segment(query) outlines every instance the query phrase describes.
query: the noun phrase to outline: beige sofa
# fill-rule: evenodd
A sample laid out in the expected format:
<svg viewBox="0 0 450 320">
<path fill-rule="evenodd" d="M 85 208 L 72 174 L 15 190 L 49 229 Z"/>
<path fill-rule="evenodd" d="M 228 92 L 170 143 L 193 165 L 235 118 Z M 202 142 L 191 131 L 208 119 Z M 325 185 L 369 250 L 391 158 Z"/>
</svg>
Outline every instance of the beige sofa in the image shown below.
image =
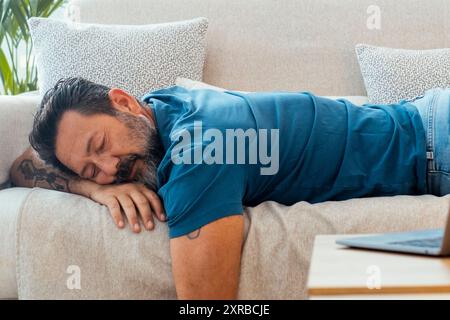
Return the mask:
<svg viewBox="0 0 450 320">
<path fill-rule="evenodd" d="M 446 0 L 379 0 L 374 7 L 372 1 L 350 0 L 247 0 L 71 0 L 66 18 L 81 22 L 137 24 L 165 22 L 204 16 L 209 19 L 207 62 L 204 71 L 204 82 L 229 89 L 248 91 L 278 90 L 309 91 L 326 96 L 352 96 L 359 103 L 366 101 L 364 87 L 354 52 L 354 45 L 361 42 L 400 48 L 437 48 L 450 46 L 450 10 Z M 70 299 L 93 298 L 176 298 L 171 276 L 166 225 L 159 224 L 154 232 L 136 236 L 127 231 L 120 232 L 115 229 L 105 207 L 78 196 L 40 189 L 8 188 L 8 171 L 15 158 L 28 146 L 27 135 L 31 127 L 33 113 L 39 101 L 39 96 L 2 96 L 0 102 L 0 183 L 4 189 L 0 193 L 0 298 L 66 298 Z M 448 197 L 426 195 L 360 199 L 311 205 L 304 202 L 288 207 L 270 202 L 246 210 L 247 233 L 244 247 L 239 298 L 305 298 L 305 286 L 313 238 L 316 234 L 394 231 L 442 226 L 449 209 Z M 73 265 L 81 270 L 82 287 L 75 290 L 68 285 Z M 380 24 L 373 26 L 374 15 L 378 15 Z"/>
</svg>

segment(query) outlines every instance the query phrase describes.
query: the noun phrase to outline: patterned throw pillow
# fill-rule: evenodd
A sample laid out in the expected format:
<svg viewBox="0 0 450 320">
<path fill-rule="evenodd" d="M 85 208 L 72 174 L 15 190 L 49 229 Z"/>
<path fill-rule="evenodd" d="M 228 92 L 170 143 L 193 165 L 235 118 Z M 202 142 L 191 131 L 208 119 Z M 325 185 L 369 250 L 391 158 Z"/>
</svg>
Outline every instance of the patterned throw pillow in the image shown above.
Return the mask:
<svg viewBox="0 0 450 320">
<path fill-rule="evenodd" d="M 403 99 L 411 99 L 424 93 L 426 90 L 437 87 L 445 87 L 450 86 L 450 49 L 411 50 L 401 49 L 396 49 L 360 44 L 356 46 L 356 52 L 370 103 L 396 103 Z"/>
<path fill-rule="evenodd" d="M 42 95 L 56 83 L 61 77 L 80 76 L 92 81 L 112 87 L 119 87 L 139 97 L 150 91 L 175 84 L 175 80 L 179 76 L 198 80 L 202 80 L 206 49 L 206 37 L 208 22 L 207 18 L 198 18 L 190 20 L 166 23 L 146 25 L 110 25 L 75 23 L 42 18 L 32 18 L 28 21 L 33 41 L 38 71 L 40 95 Z"/>
</svg>

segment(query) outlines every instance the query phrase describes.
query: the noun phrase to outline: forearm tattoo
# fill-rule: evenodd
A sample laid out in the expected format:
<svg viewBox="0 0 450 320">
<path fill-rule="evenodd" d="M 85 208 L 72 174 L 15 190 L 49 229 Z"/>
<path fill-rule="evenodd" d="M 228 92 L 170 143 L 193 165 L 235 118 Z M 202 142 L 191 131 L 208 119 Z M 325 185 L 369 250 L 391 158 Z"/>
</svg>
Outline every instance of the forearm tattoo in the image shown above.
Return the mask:
<svg viewBox="0 0 450 320">
<path fill-rule="evenodd" d="M 48 168 L 40 168 L 36 167 L 32 160 L 28 159 L 24 159 L 19 165 L 19 170 L 22 174 L 25 180 L 33 180 L 33 187 L 38 187 L 42 186 L 42 183 L 47 183 L 52 189 L 60 191 L 71 192 L 69 187 L 69 183 L 70 179 L 62 174 L 54 171 Z"/>
<path fill-rule="evenodd" d="M 198 238 L 200 235 L 201 228 L 198 229 L 186 235 L 187 238 L 191 240 Z"/>
</svg>

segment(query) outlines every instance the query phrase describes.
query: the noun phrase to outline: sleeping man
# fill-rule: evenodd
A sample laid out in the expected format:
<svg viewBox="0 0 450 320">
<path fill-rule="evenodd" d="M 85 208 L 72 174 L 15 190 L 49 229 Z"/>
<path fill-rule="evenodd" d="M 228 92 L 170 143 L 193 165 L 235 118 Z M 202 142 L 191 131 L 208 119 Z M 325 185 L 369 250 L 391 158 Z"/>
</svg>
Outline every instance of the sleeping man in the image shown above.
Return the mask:
<svg viewBox="0 0 450 320">
<path fill-rule="evenodd" d="M 208 89 L 189 90 L 176 86 L 153 91 L 139 99 L 118 88 L 110 88 L 79 78 L 62 79 L 46 93 L 36 114 L 30 138 L 31 147 L 16 160 L 11 170 L 11 179 L 16 186 L 37 186 L 83 195 L 108 207 L 115 223 L 122 229 L 127 224 L 136 232 L 154 227 L 153 215 L 168 223 L 173 272 L 177 295 L 181 299 L 231 299 L 237 297 L 241 252 L 244 237 L 243 208 L 269 200 L 289 205 L 299 201 L 318 202 L 362 197 L 433 193 L 439 196 L 450 192 L 448 174 L 450 159 L 443 151 L 448 147 L 449 89 L 431 89 L 422 97 L 392 105 L 372 105 L 356 106 L 346 100 L 332 100 L 304 92 L 288 92 L 282 91 L 247 93 L 232 91 L 219 92 Z"/>
</svg>

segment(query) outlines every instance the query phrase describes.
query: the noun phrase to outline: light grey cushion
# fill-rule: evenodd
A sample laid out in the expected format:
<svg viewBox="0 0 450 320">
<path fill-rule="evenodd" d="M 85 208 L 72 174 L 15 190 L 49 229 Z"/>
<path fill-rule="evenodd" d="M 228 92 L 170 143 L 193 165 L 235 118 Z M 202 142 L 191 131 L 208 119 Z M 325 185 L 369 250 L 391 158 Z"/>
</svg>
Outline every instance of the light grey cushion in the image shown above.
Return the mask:
<svg viewBox="0 0 450 320">
<path fill-rule="evenodd" d="M 219 87 L 203 82 L 185 78 L 179 77 L 176 80 L 176 85 L 183 87 L 190 90 L 195 89 L 210 89 L 220 91 L 230 90 Z M 362 105 L 368 102 L 367 96 L 326 96 L 327 98 L 334 99 L 344 99 L 348 100 L 356 105 Z M 247 91 L 237 91 L 245 93 Z"/>
<path fill-rule="evenodd" d="M 176 299 L 172 272 L 167 224 L 157 221 L 154 231 L 135 234 L 128 228 L 119 231 L 114 224 L 107 208 L 81 196 L 60 192 L 35 188 L 27 198 L 19 216 L 17 234 L 17 278 L 19 299 Z M 431 195 L 416 196 L 374 197 L 310 204 L 304 200 L 289 207 L 272 201 L 264 202 L 255 207 L 248 207 L 244 209 L 245 227 L 245 240 L 242 251 L 241 270 L 238 299 L 301 299 L 306 297 L 306 281 L 315 236 L 319 234 L 337 234 L 390 232 L 443 227 L 445 223 L 450 204 L 450 195 L 439 197 Z M 80 290 L 69 288 L 70 280 L 78 274 L 80 281 Z"/>
<path fill-rule="evenodd" d="M 9 189 L 0 191 L 0 274 L 0 299 L 8 299 L 17 298 L 17 294 L 18 290 L 16 280 L 16 229 L 17 219 L 20 213 L 22 206 L 32 189 L 28 188 L 11 188 Z"/>
<path fill-rule="evenodd" d="M 360 44 L 356 46 L 356 52 L 369 99 L 370 103 L 395 103 L 403 99 L 411 99 L 424 93 L 426 90 L 437 87 L 446 87 L 450 85 L 450 48 L 423 50 L 414 50 L 396 49 Z"/>
<path fill-rule="evenodd" d="M 176 85 L 183 87 L 189 90 L 196 89 L 209 89 L 219 91 L 226 91 L 227 89 L 209 84 L 205 82 L 199 81 L 194 81 L 196 80 L 181 77 L 177 77 L 176 81 Z"/>
<path fill-rule="evenodd" d="M 206 37 L 208 22 L 207 18 L 197 18 L 189 20 L 158 24 L 140 25 L 107 25 L 74 23 L 42 18 L 30 18 L 29 23 L 36 55 L 39 80 L 39 87 L 41 96 L 56 83 L 60 78 L 72 76 L 80 76 L 92 81 L 112 87 L 119 87 L 136 96 L 140 96 L 150 91 L 174 84 L 176 77 L 181 76 L 201 80 L 206 52 Z"/>
</svg>

